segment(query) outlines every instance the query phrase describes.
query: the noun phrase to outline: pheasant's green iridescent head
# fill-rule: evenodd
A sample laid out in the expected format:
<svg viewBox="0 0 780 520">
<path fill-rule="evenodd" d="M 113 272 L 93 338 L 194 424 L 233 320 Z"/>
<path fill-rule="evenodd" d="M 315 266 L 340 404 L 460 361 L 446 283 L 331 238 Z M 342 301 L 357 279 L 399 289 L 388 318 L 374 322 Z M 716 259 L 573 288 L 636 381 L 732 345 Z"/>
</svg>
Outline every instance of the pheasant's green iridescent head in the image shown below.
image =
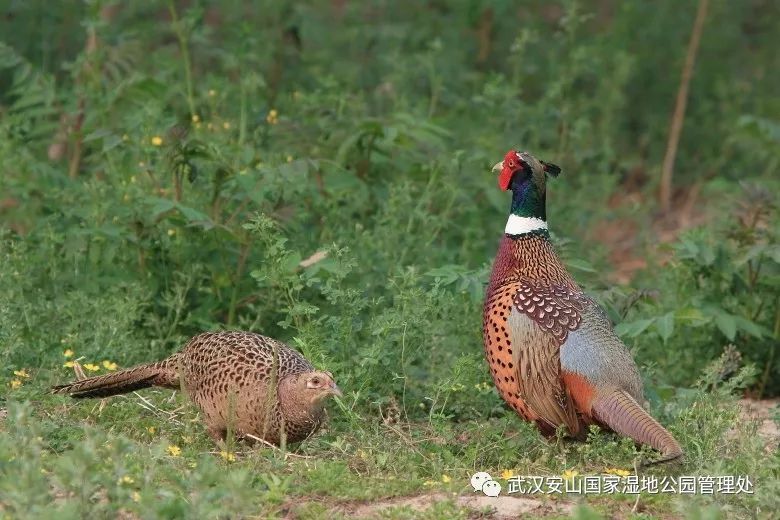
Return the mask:
<svg viewBox="0 0 780 520">
<path fill-rule="evenodd" d="M 548 176 L 557 176 L 560 172 L 560 168 L 553 164 L 538 160 L 527 152 L 518 152 L 511 149 L 505 156 L 503 160 L 493 167 L 493 171 L 499 171 L 498 183 L 501 190 L 511 190 L 513 194 L 510 219 L 506 233 L 511 234 L 523 234 L 525 229 L 540 229 L 542 227 L 530 228 L 533 223 L 527 220 L 546 222 L 546 182 Z M 521 226 L 517 218 L 526 219 Z M 516 217 L 513 222 L 512 216 Z"/>
</svg>

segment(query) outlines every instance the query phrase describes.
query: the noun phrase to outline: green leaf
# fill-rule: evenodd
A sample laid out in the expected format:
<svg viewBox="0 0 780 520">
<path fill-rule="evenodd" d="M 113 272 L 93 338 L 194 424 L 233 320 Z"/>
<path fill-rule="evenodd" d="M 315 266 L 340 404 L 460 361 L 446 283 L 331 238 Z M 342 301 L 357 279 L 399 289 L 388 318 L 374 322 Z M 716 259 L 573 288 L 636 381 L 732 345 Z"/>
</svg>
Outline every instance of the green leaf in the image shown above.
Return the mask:
<svg viewBox="0 0 780 520">
<path fill-rule="evenodd" d="M 715 322 L 720 330 L 730 341 L 734 339 L 737 329 L 736 320 L 734 316 L 723 311 L 718 311 L 715 316 Z"/>
<path fill-rule="evenodd" d="M 95 140 L 102 139 L 106 137 L 114 135 L 114 132 L 109 129 L 98 129 L 88 134 L 84 137 L 83 142 L 90 142 Z"/>
<path fill-rule="evenodd" d="M 579 270 L 585 272 L 593 273 L 597 272 L 595 268 L 588 262 L 584 260 L 580 259 L 568 259 L 566 262 L 567 267 Z"/>
<path fill-rule="evenodd" d="M 780 245 L 775 245 L 768 247 L 768 256 L 776 263 L 780 264 Z"/>
<path fill-rule="evenodd" d="M 675 317 L 677 321 L 687 321 L 693 326 L 700 326 L 708 322 L 710 318 L 704 314 L 699 309 L 692 307 L 688 307 L 677 310 L 675 313 Z"/>
<path fill-rule="evenodd" d="M 211 219 L 206 214 L 192 208 L 177 203 L 175 206 L 182 214 L 189 223 L 211 223 Z"/>
<path fill-rule="evenodd" d="M 296 251 L 292 251 L 282 260 L 281 265 L 282 269 L 289 272 L 293 272 L 297 270 L 302 259 L 301 254 Z"/>
<path fill-rule="evenodd" d="M 711 266 L 715 261 L 716 257 L 716 253 L 712 246 L 707 243 L 701 244 L 700 252 L 698 260 L 700 265 L 707 266 Z"/>
<path fill-rule="evenodd" d="M 426 271 L 425 276 L 434 277 L 436 282 L 445 285 L 450 285 L 459 279 L 462 275 L 463 268 L 456 265 L 449 264 L 436 268 Z"/>
<path fill-rule="evenodd" d="M 638 336 L 654 323 L 655 319 L 651 318 L 649 319 L 644 319 L 631 322 L 626 322 L 618 324 L 615 328 L 616 334 L 620 336 L 626 336 L 630 338 L 634 338 Z"/>
<path fill-rule="evenodd" d="M 734 266 L 739 266 L 743 265 L 753 259 L 764 254 L 768 246 L 764 244 L 757 244 L 753 246 L 744 254 L 734 262 Z"/>
<path fill-rule="evenodd" d="M 157 197 L 147 197 L 146 202 L 151 202 L 150 214 L 152 218 L 156 218 L 165 212 L 169 211 L 175 207 L 175 203 L 168 199 Z"/>
<path fill-rule="evenodd" d="M 356 147 L 357 144 L 362 137 L 364 132 L 355 132 L 344 140 L 339 147 L 337 151 L 335 156 L 335 160 L 338 164 L 342 165 L 346 165 L 346 160 L 348 155 L 352 148 Z"/>
<path fill-rule="evenodd" d="M 748 334 L 757 338 L 761 338 L 765 336 L 771 336 L 771 331 L 765 327 L 758 324 L 745 318 L 739 316 L 735 316 L 734 318 L 739 329 L 743 330 Z"/>
<path fill-rule="evenodd" d="M 664 343 L 670 338 L 674 330 L 674 326 L 675 318 L 674 313 L 669 312 L 657 319 L 655 325 L 658 332 Z"/>
</svg>

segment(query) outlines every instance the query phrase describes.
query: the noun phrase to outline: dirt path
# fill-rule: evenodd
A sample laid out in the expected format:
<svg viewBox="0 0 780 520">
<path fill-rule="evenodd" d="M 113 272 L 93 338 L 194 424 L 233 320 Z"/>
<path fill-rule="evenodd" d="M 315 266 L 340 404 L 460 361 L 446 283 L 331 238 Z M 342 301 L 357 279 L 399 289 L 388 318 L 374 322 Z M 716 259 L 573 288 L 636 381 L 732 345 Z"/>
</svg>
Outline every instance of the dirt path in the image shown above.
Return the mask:
<svg viewBox="0 0 780 520">
<path fill-rule="evenodd" d="M 545 517 L 551 515 L 568 515 L 573 511 L 574 503 L 569 501 L 532 499 L 533 498 L 507 496 L 489 497 L 479 494 L 454 496 L 443 493 L 433 493 L 419 496 L 397 498 L 360 505 L 354 508 L 346 508 L 340 511 L 343 515 L 354 518 L 380 518 L 385 510 L 392 508 L 406 508 L 412 511 L 420 512 L 428 509 L 438 502 L 453 500 L 457 505 L 471 510 L 482 518 L 494 520 L 502 520 L 515 519 L 522 515 L 531 515 L 535 517 Z"/>
</svg>

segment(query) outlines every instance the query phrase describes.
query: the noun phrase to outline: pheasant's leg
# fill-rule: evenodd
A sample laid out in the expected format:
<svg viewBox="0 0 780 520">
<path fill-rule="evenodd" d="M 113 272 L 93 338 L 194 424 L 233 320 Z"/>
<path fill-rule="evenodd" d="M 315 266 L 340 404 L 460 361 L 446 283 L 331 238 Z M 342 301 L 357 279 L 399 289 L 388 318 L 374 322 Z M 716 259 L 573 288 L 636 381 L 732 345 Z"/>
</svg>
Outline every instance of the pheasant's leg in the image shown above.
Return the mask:
<svg viewBox="0 0 780 520">
<path fill-rule="evenodd" d="M 221 446 L 224 444 L 226 436 L 227 431 L 223 428 L 211 425 L 207 425 L 207 433 L 217 444 Z"/>
<path fill-rule="evenodd" d="M 641 443 L 646 444 L 661 452 L 661 458 L 652 462 L 652 464 L 671 461 L 679 458 L 684 454 L 679 444 L 668 431 L 646 412 L 630 395 L 621 390 L 614 389 L 598 394 L 592 403 L 592 411 L 597 420 L 606 425 L 616 432 L 627 436 Z"/>
</svg>

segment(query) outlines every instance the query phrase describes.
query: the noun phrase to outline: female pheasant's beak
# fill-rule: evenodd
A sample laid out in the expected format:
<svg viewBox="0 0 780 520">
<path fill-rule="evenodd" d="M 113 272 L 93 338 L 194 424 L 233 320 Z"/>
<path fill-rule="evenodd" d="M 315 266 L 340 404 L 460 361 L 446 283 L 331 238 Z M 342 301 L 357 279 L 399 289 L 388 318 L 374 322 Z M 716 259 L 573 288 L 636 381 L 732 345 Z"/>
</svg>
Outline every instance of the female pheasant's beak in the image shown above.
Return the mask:
<svg viewBox="0 0 780 520">
<path fill-rule="evenodd" d="M 332 395 L 339 397 L 343 397 L 343 393 L 342 392 L 336 384 L 337 383 L 333 382 L 330 387 L 329 390 L 329 394 Z"/>
</svg>

